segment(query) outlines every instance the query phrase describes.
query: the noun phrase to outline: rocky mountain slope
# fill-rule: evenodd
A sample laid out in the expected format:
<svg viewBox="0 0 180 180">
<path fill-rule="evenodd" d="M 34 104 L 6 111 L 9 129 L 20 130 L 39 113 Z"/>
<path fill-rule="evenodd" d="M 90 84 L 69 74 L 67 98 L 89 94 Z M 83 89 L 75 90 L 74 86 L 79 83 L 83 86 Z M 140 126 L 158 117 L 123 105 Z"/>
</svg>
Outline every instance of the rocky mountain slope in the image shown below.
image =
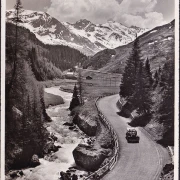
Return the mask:
<svg viewBox="0 0 180 180">
<path fill-rule="evenodd" d="M 73 24 L 65 22 L 62 23 L 48 14 L 44 12 L 39 12 L 27 10 L 23 10 L 21 13 L 22 24 L 21 25 L 33 32 L 39 40 L 46 44 L 65 45 L 72 47 L 79 50 L 87 55 L 93 55 L 98 52 L 104 49 L 108 48 L 112 49 L 122 45 L 128 44 L 134 40 L 137 34 L 138 36 L 148 30 L 144 29 L 133 26 L 131 27 L 127 27 L 117 22 L 111 21 L 106 22 L 108 23 L 100 24 L 94 24 L 86 19 L 82 19 Z M 12 21 L 14 14 L 14 10 L 8 10 L 6 13 L 7 21 Z"/>
<path fill-rule="evenodd" d="M 140 45 L 141 49 L 141 58 L 145 60 L 149 58 L 152 70 L 153 71 L 164 64 L 170 55 L 174 50 L 174 26 L 175 22 L 173 19 L 173 21 L 165 25 L 157 27 L 139 36 Z M 103 72 L 111 72 L 122 73 L 124 69 L 126 62 L 127 58 L 128 58 L 132 48 L 132 43 L 129 43 L 129 44 L 122 46 L 116 48 L 112 50 L 107 50 L 107 49 L 97 53 L 97 54 L 87 60 L 84 64 L 84 68 L 98 69 Z"/>
</svg>

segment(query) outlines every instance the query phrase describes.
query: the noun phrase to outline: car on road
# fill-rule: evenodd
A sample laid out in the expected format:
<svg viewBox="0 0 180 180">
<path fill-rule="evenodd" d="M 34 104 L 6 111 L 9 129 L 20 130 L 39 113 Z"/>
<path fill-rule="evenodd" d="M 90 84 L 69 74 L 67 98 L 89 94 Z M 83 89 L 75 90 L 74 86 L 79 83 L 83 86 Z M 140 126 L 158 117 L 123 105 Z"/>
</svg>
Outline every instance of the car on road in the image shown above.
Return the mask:
<svg viewBox="0 0 180 180">
<path fill-rule="evenodd" d="M 139 139 L 141 138 L 137 135 L 137 130 L 134 128 L 127 128 L 126 137 L 128 143 L 139 143 Z"/>
</svg>

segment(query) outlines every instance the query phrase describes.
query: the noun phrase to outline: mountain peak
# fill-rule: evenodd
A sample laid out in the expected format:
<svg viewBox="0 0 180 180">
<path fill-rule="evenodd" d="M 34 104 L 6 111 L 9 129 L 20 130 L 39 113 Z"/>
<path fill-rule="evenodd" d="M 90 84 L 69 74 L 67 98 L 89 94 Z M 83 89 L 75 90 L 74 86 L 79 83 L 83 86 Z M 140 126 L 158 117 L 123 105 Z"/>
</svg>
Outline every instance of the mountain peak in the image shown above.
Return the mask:
<svg viewBox="0 0 180 180">
<path fill-rule="evenodd" d="M 81 19 L 74 24 L 72 25 L 76 28 L 79 29 L 83 29 L 89 25 L 92 24 L 89 20 L 85 19 Z"/>
<path fill-rule="evenodd" d="M 101 24 L 94 24 L 90 21 L 86 19 L 81 19 L 73 24 L 64 22 L 62 23 L 45 12 L 27 10 L 23 10 L 21 14 L 22 20 L 22 26 L 28 29 L 36 35 L 38 39 L 46 44 L 60 44 L 69 46 L 79 50 L 87 55 L 91 55 L 96 53 L 104 49 L 108 48 L 112 49 L 126 44 L 133 41 L 135 39 L 135 35 L 137 34 L 139 35 L 146 31 L 139 28 L 140 29 L 135 29 L 127 27 L 122 24 L 111 19 L 106 22 L 107 23 Z M 7 21 L 13 22 L 14 10 L 11 10 L 6 12 Z"/>
</svg>

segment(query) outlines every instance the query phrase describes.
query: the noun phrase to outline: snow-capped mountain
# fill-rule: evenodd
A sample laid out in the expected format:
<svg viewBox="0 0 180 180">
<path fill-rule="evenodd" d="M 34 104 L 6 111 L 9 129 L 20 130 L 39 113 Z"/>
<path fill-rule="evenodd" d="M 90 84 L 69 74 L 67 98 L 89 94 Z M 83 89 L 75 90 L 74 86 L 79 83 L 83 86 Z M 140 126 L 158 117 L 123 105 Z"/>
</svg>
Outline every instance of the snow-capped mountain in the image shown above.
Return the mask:
<svg viewBox="0 0 180 180">
<path fill-rule="evenodd" d="M 39 40 L 46 44 L 60 44 L 69 46 L 79 50 L 87 55 L 93 55 L 98 52 L 102 50 L 107 48 L 112 49 L 127 44 L 135 39 L 136 35 L 138 36 L 149 30 L 136 27 L 127 27 L 118 22 L 110 21 L 104 24 L 95 24 L 85 19 L 80 20 L 73 24 L 66 22 L 60 22 L 56 19 L 52 17 L 48 14 L 44 12 L 39 12 L 28 10 L 23 10 L 21 13 L 21 18 L 22 22 L 21 25 L 33 32 Z M 6 15 L 7 21 L 12 21 L 14 14 L 14 10 L 7 10 Z"/>
</svg>

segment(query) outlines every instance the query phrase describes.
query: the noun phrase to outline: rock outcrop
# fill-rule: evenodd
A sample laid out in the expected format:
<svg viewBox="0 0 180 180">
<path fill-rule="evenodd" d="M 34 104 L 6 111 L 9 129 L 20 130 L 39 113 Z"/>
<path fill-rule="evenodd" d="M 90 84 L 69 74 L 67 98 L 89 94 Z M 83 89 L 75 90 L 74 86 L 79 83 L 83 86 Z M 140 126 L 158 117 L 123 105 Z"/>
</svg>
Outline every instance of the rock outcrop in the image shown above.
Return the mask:
<svg viewBox="0 0 180 180">
<path fill-rule="evenodd" d="M 89 115 L 87 116 L 85 116 L 80 113 L 80 114 L 74 116 L 73 121 L 73 123 L 77 125 L 83 132 L 89 136 L 94 136 L 96 135 L 97 127 L 97 120 L 96 118 L 98 118 L 98 117 L 94 117 L 95 119 L 91 119 L 93 118 Z"/>
<path fill-rule="evenodd" d="M 38 155 L 34 154 L 31 159 L 31 164 L 30 162 L 31 166 L 31 167 L 35 167 L 39 165 L 40 165 L 39 159 Z"/>
<path fill-rule="evenodd" d="M 89 171 L 94 171 L 98 170 L 101 165 L 106 158 L 111 154 L 111 150 L 107 149 L 93 149 L 86 145 L 79 144 L 74 150 L 73 152 L 73 156 L 77 165 Z"/>
<path fill-rule="evenodd" d="M 58 151 L 59 148 L 61 148 L 61 146 L 57 146 L 53 144 L 55 143 L 52 141 L 49 142 L 48 141 L 44 148 L 43 153 L 46 154 L 50 153 L 51 151 L 55 152 Z"/>
<path fill-rule="evenodd" d="M 44 93 L 45 107 L 48 108 L 49 106 L 53 106 L 61 104 L 64 104 L 64 101 L 62 97 L 57 95 L 52 94 L 45 92 Z"/>
<path fill-rule="evenodd" d="M 51 151 L 55 152 L 58 151 L 59 148 L 61 148 L 61 146 L 57 146 L 53 143 L 55 143 L 55 140 L 56 142 L 58 138 L 52 133 L 50 133 L 50 134 L 45 145 L 43 149 L 43 154 L 47 154 L 51 152 Z"/>
</svg>

